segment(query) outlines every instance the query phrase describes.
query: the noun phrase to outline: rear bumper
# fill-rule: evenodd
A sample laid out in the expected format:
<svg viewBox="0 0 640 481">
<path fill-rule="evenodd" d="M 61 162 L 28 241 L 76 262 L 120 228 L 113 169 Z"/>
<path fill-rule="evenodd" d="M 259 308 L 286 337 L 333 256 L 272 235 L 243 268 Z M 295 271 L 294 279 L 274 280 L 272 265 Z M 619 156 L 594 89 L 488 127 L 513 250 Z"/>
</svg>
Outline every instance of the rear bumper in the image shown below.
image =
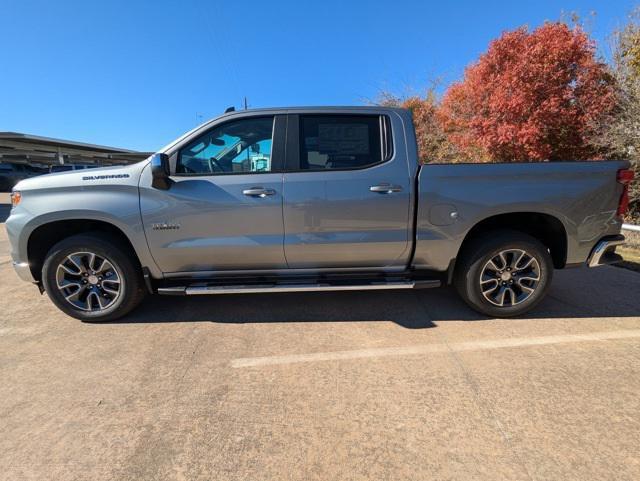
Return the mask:
<svg viewBox="0 0 640 481">
<path fill-rule="evenodd" d="M 615 247 L 622 244 L 626 241 L 623 235 L 615 235 L 617 236 L 612 236 L 601 239 L 592 250 L 587 261 L 588 267 L 595 267 L 619 262 L 623 259 L 620 255 L 615 253 Z"/>
</svg>

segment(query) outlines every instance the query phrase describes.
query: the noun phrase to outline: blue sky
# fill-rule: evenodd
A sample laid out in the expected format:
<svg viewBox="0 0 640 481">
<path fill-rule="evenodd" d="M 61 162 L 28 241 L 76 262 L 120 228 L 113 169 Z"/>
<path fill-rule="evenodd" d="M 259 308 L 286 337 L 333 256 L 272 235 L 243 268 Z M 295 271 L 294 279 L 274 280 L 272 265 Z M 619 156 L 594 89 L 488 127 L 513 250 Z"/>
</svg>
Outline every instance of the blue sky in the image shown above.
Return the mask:
<svg viewBox="0 0 640 481">
<path fill-rule="evenodd" d="M 430 79 L 455 80 L 461 76 L 465 66 L 486 49 L 488 42 L 503 31 L 523 25 L 536 26 L 548 19 L 558 19 L 562 12 L 575 11 L 588 20 L 590 30 L 602 47 L 609 32 L 622 23 L 636 1 L 542 0 L 376 1 L 329 0 L 213 1 L 59 1 L 0 0 L 0 59 L 0 131 L 6 130 L 153 151 L 202 121 L 220 114 L 228 105 L 239 107 L 245 95 L 251 107 L 302 105 L 343 105 L 364 103 L 383 88 L 400 93 L 423 89 Z"/>
</svg>

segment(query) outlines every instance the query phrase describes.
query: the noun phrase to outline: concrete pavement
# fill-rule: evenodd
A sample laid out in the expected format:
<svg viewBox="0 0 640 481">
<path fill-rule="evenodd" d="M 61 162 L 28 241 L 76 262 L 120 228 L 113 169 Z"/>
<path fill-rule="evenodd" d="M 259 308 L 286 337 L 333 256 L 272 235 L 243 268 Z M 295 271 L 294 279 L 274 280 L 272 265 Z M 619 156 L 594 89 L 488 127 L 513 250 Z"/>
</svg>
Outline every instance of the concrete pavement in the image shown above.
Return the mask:
<svg viewBox="0 0 640 481">
<path fill-rule="evenodd" d="M 640 480 L 640 273 L 611 268 L 558 271 L 548 299 L 526 318 L 511 320 L 483 319 L 464 306 L 450 289 L 404 292 L 364 292 L 251 295 L 189 298 L 151 297 L 127 319 L 109 324 L 83 324 L 62 314 L 32 286 L 19 282 L 8 262 L 0 263 L 0 480 L 40 479 L 365 480 Z"/>
</svg>

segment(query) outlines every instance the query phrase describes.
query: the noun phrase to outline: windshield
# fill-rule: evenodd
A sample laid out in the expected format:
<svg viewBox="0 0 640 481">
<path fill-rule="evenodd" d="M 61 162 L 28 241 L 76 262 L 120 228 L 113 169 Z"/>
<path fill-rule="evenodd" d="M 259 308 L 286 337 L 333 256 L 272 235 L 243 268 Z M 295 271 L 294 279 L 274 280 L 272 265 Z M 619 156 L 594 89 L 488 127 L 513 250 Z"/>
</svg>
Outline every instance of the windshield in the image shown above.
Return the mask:
<svg viewBox="0 0 640 481">
<path fill-rule="evenodd" d="M 158 152 L 165 153 L 186 138 L 197 131 L 201 128 L 206 126 L 217 119 L 213 119 L 199 125 L 182 135 L 178 138 L 161 148 Z"/>
</svg>

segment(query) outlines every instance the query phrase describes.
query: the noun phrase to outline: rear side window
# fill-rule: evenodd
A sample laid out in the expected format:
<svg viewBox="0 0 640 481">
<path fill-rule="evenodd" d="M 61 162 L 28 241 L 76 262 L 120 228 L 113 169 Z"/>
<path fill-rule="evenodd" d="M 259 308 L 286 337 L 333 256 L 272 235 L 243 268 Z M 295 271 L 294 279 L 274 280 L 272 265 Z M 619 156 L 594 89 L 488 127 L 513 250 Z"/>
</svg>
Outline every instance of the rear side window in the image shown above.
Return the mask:
<svg viewBox="0 0 640 481">
<path fill-rule="evenodd" d="M 301 170 L 355 169 L 367 167 L 379 163 L 383 160 L 383 150 L 381 130 L 381 117 L 377 115 L 310 115 L 300 117 L 300 166 Z"/>
</svg>

